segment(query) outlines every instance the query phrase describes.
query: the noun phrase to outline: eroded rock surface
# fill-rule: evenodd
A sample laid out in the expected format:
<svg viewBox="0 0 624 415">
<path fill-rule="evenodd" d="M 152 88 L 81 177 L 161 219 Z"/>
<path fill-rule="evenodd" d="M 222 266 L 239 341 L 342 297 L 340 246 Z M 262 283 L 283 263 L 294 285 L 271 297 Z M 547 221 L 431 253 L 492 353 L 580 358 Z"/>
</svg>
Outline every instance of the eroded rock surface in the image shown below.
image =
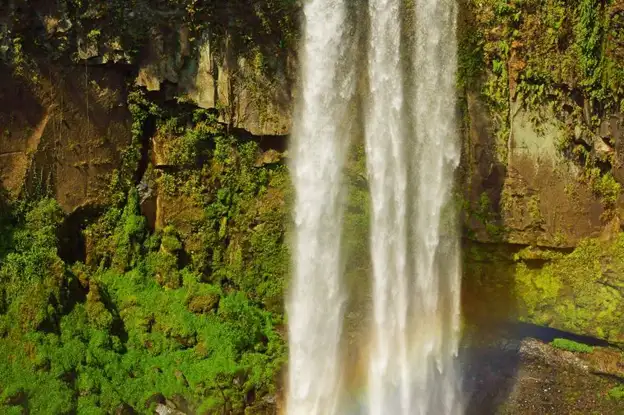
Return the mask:
<svg viewBox="0 0 624 415">
<path fill-rule="evenodd" d="M 565 156 L 559 148 L 559 143 L 563 138 L 565 126 L 555 120 L 542 123 L 539 128 L 531 121 L 529 112 L 516 110 L 507 144 L 506 159 L 501 160 L 501 143 L 497 143 L 484 106 L 475 96 L 469 96 L 467 101 L 470 126 L 465 142 L 467 182 L 465 190 L 473 210 L 482 210 L 481 217 L 469 216 L 467 226 L 474 231 L 477 240 L 486 241 L 501 240 L 515 244 L 555 247 L 574 247 L 581 239 L 600 236 L 606 225 L 604 203 L 585 178 L 581 167 Z M 491 226 L 488 230 L 488 220 Z"/>
<path fill-rule="evenodd" d="M 139 71 L 136 83 L 152 91 L 165 90 L 167 94 L 190 101 L 202 108 L 218 110 L 222 121 L 235 128 L 243 129 L 254 135 L 284 135 L 290 133 L 292 121 L 292 100 L 289 81 L 293 76 L 291 62 L 275 59 L 273 63 L 275 68 L 269 75 L 263 68 L 262 55 L 254 55 L 259 61 L 254 61 L 252 56 L 238 49 L 229 35 L 218 37 L 207 30 L 193 46 L 189 42 L 188 28 L 183 26 L 175 32 L 169 28 L 154 32 L 147 49 L 148 53 L 139 66 Z"/>
<path fill-rule="evenodd" d="M 48 192 L 56 198 L 67 213 L 83 205 L 105 203 L 112 171 L 120 166 L 121 152 L 131 142 L 130 115 L 125 105 L 125 86 L 123 76 L 116 71 L 103 68 L 50 67 L 36 82 L 30 83 L 13 78 L 5 68 L 2 86 L 0 90 L 0 124 L 4 127 L 0 143 L 0 183 L 15 197 L 21 192 Z"/>
</svg>

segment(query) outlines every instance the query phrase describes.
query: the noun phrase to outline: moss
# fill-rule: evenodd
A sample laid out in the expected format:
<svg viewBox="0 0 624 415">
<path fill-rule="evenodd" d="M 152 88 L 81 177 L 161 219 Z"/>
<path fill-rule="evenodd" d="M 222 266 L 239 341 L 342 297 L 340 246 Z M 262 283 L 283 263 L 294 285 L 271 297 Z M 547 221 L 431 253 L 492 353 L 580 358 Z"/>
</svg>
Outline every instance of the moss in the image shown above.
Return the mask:
<svg viewBox="0 0 624 415">
<path fill-rule="evenodd" d="M 473 208 L 468 201 L 461 200 L 456 203 L 461 206 L 460 209 L 469 219 L 472 218 L 476 219 L 484 228 L 490 239 L 494 241 L 499 241 L 503 240 L 506 233 L 506 229 L 502 224 L 501 226 L 500 214 L 495 211 L 488 193 L 484 191 L 481 194 L 476 204 Z M 456 206 L 448 206 L 451 210 L 451 214 L 456 214 L 452 210 Z"/>
<path fill-rule="evenodd" d="M 169 172 L 174 183 L 173 200 L 159 195 L 161 202 L 169 200 L 174 209 L 164 212 L 160 229 L 151 234 L 140 211 L 140 194 L 133 187 L 125 194 L 123 185 L 116 188 L 119 196 L 109 209 L 86 228 L 87 264 L 66 265 L 57 255 L 57 228 L 64 218 L 59 206 L 51 199 L 9 206 L 11 227 L 1 219 L 2 229 L 10 230 L 0 249 L 0 377 L 28 394 L 28 410 L 38 413 L 113 412 L 125 405 L 140 413 L 148 413 L 144 402 L 155 393 L 184 397 L 193 409 L 209 407 L 220 412 L 225 408 L 237 414 L 252 403 L 250 390 L 260 403 L 263 396 L 276 393 L 277 378 L 286 357 L 284 341 L 278 329 L 283 323 L 284 281 L 289 269 L 289 256 L 285 241 L 285 224 L 288 217 L 287 200 L 290 190 L 287 170 L 279 164 L 258 165 L 259 145 L 229 136 L 207 134 L 206 141 L 212 144 L 202 150 L 203 161 L 186 170 Z M 200 130 L 202 120 L 192 121 L 179 134 Z M 193 214 L 185 214 L 185 202 L 193 203 Z"/>
<path fill-rule="evenodd" d="M 615 205 L 621 193 L 621 186 L 610 173 L 600 175 L 591 182 L 592 190 L 601 198 L 603 205 L 607 208 L 613 208 Z"/>
<path fill-rule="evenodd" d="M 534 223 L 538 223 L 542 221 L 542 217 L 539 205 L 540 201 L 538 196 L 535 195 L 530 197 L 527 203 L 528 212 L 530 217 Z"/>
<path fill-rule="evenodd" d="M 612 261 L 614 266 L 621 266 L 617 262 L 622 261 L 616 256 L 612 256 L 614 250 L 618 250 L 617 243 L 611 245 L 589 240 L 582 243 L 569 255 L 553 261 L 537 271 L 527 272 L 526 266 L 520 265 L 520 279 L 525 281 L 518 295 L 529 305 L 528 315 L 531 319 L 546 322 L 556 327 L 578 333 L 588 334 L 618 342 L 622 341 L 621 335 L 622 297 L 617 290 L 609 286 L 609 280 L 614 277 L 604 273 L 603 264 L 607 261 Z M 532 284 L 527 283 L 530 277 Z M 617 279 L 611 282 L 617 284 Z M 615 255 L 621 256 L 621 252 Z"/>
<path fill-rule="evenodd" d="M 594 240 L 585 240 L 570 254 L 546 249 L 524 248 L 509 252 L 499 247 L 471 246 L 465 252 L 465 273 L 464 282 L 466 294 L 465 301 L 471 301 L 465 305 L 468 315 L 480 309 L 477 318 L 487 318 L 488 313 L 503 319 L 510 318 L 604 339 L 620 344 L 624 342 L 622 321 L 624 321 L 624 301 L 621 294 L 624 287 L 620 274 L 624 268 L 624 234 L 620 234 L 615 240 L 609 242 Z M 478 303 L 476 298 L 489 298 L 485 304 Z M 474 296 L 476 300 L 468 300 Z"/>
<path fill-rule="evenodd" d="M 147 270 L 161 286 L 171 289 L 179 288 L 181 283 L 181 276 L 178 270 L 178 260 L 177 256 L 169 252 L 164 251 L 162 252 L 155 252 L 147 254 L 146 261 L 146 266 Z"/>
<path fill-rule="evenodd" d="M 558 230 L 553 237 L 552 240 L 553 245 L 561 247 L 562 246 L 566 246 L 568 243 L 568 239 L 565 233 L 560 230 Z"/>
<path fill-rule="evenodd" d="M 608 391 L 608 396 L 613 399 L 618 400 L 624 400 L 624 386 L 616 386 Z"/>
<path fill-rule="evenodd" d="M 217 309 L 222 293 L 219 287 L 206 284 L 192 284 L 189 290 L 185 301 L 189 310 L 194 313 L 206 313 Z"/>
<path fill-rule="evenodd" d="M 178 236 L 174 233 L 168 233 L 165 229 L 165 233 L 163 236 L 161 241 L 161 245 L 164 250 L 168 252 L 173 253 L 180 251 L 183 247 L 181 242 Z"/>
<path fill-rule="evenodd" d="M 102 302 L 89 299 L 88 300 L 85 308 L 89 319 L 90 324 L 94 327 L 100 330 L 109 330 L 112 326 L 113 321 L 113 317 Z"/>
<path fill-rule="evenodd" d="M 585 344 L 576 342 L 571 340 L 560 338 L 555 338 L 551 343 L 552 346 L 556 348 L 573 352 L 584 353 L 593 353 L 593 347 Z"/>
<path fill-rule="evenodd" d="M 554 317 L 552 314 L 552 307 L 561 298 L 560 291 L 564 286 L 557 274 L 555 274 L 548 264 L 544 269 L 538 270 L 533 270 L 527 267 L 524 263 L 519 263 L 516 268 L 516 291 L 518 299 L 523 303 L 526 316 L 537 323 L 547 325 L 551 324 Z"/>
<path fill-rule="evenodd" d="M 538 131 L 555 116 L 563 125 L 583 127 L 597 134 L 600 123 L 618 112 L 624 101 L 624 71 L 621 64 L 624 36 L 621 30 L 624 14 L 617 2 L 603 2 L 596 0 L 551 0 L 540 2 L 533 1 L 469 0 L 464 11 L 466 23 L 460 25 L 458 58 L 459 66 L 459 84 L 470 91 L 479 93 L 489 108 L 494 135 L 497 139 L 497 157 L 500 162 L 507 163 L 507 148 L 515 110 L 522 109 L 528 114 Z M 560 146 L 562 156 L 570 158 L 582 167 L 592 168 L 598 166 L 594 155 L 575 155 L 575 150 L 585 151 L 573 138 L 571 126 Z"/>
<path fill-rule="evenodd" d="M 127 203 L 119 218 L 119 222 L 116 227 L 114 237 L 111 242 L 112 244 L 113 252 L 106 253 L 112 257 L 112 264 L 122 271 L 127 269 L 136 265 L 141 253 L 141 247 L 139 243 L 145 236 L 145 228 L 146 218 L 140 214 L 139 200 L 138 191 L 134 188 L 129 192 Z M 119 211 L 113 210 L 114 215 Z"/>
<path fill-rule="evenodd" d="M 515 261 L 530 261 L 538 260 L 549 261 L 563 258 L 566 256 L 561 252 L 549 249 L 543 249 L 538 247 L 528 246 L 515 253 L 513 257 Z"/>
</svg>

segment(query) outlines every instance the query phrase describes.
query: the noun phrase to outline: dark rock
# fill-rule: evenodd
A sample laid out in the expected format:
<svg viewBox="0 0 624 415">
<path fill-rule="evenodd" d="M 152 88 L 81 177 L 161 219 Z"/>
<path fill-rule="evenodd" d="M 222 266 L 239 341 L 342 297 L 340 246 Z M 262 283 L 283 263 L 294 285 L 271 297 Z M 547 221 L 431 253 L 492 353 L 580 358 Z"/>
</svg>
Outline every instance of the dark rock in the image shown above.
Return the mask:
<svg viewBox="0 0 624 415">
<path fill-rule="evenodd" d="M 136 414 L 136 411 L 129 405 L 125 403 L 123 403 L 117 407 L 115 411 L 115 415 L 132 415 Z"/>
<path fill-rule="evenodd" d="M 27 399 L 27 394 L 22 390 L 18 390 L 18 391 L 9 396 L 4 399 L 4 405 L 11 406 L 23 405 L 26 403 Z"/>
<path fill-rule="evenodd" d="M 165 404 L 166 400 L 165 396 L 164 395 L 160 393 L 156 393 L 148 398 L 145 403 L 145 407 L 149 409 L 152 405 L 159 404 Z"/>
</svg>

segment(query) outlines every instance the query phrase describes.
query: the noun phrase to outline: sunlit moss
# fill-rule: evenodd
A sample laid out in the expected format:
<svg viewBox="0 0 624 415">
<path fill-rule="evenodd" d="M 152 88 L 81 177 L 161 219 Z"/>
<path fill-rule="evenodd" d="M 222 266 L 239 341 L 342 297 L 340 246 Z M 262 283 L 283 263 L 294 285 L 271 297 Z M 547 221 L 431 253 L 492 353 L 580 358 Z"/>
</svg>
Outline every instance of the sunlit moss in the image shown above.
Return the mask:
<svg viewBox="0 0 624 415">
<path fill-rule="evenodd" d="M 204 162 L 213 168 L 194 167 L 173 179 L 191 178 L 191 184 L 175 189 L 198 205 L 204 213 L 185 224 L 186 217 L 151 234 L 141 213 L 139 194 L 134 188 L 89 226 L 86 232 L 89 263 L 68 266 L 58 257 L 56 232 L 65 217 L 54 200 L 46 199 L 15 212 L 12 233 L 14 238 L 0 264 L 1 299 L 0 316 L 1 379 L 16 387 L 2 388 L 1 413 L 24 407 L 38 413 L 65 413 L 77 410 L 86 413 L 111 413 L 126 405 L 141 413 L 150 413 L 148 401 L 156 394 L 184 399 L 192 408 L 228 409 L 238 413 L 254 403 L 248 397 L 276 393 L 277 378 L 285 361 L 285 343 L 277 328 L 283 323 L 284 280 L 289 268 L 289 256 L 285 245 L 286 199 L 289 189 L 288 173 L 282 166 L 257 165 L 260 150 L 254 142 L 241 143 L 234 137 L 210 137 L 217 143 Z"/>
<path fill-rule="evenodd" d="M 469 318 L 488 318 L 489 313 L 493 319 L 515 319 L 608 340 L 615 343 L 624 343 L 624 300 L 621 295 L 624 283 L 620 276 L 624 266 L 624 233 L 611 241 L 585 240 L 570 254 L 545 249 L 529 248 L 515 251 L 494 246 L 472 245 L 465 253 L 465 306 Z M 484 294 L 478 302 L 470 299 L 478 293 Z"/>
</svg>

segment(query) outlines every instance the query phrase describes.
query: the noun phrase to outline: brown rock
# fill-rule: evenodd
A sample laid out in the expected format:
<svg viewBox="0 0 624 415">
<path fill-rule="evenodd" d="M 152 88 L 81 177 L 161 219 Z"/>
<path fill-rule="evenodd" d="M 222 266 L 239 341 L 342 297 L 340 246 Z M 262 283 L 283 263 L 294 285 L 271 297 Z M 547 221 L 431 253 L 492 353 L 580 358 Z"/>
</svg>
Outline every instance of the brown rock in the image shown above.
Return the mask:
<svg viewBox="0 0 624 415">
<path fill-rule="evenodd" d="M 477 211 L 484 193 L 490 203 L 490 217 L 501 233 L 493 235 L 481 218 L 469 215 L 465 224 L 477 240 L 485 242 L 497 239 L 516 244 L 531 244 L 554 247 L 573 247 L 580 239 L 600 236 L 604 225 L 600 217 L 604 211 L 602 204 L 589 185 L 582 181 L 581 169 L 564 157 L 558 148 L 558 141 L 565 127 L 554 121 L 543 123 L 539 132 L 530 120 L 530 115 L 518 110 L 514 117 L 505 160 L 501 160 L 503 143 L 497 143 L 489 123 L 489 115 L 476 96 L 468 95 L 468 112 L 470 123 L 462 162 L 464 173 L 465 188 L 464 193 L 473 211 Z M 601 138 L 595 145 L 592 138 L 591 145 L 595 146 L 597 154 L 611 155 L 613 151 Z"/>
<path fill-rule="evenodd" d="M 0 140 L 0 182 L 15 198 L 25 187 L 29 191 L 44 188 L 49 189 L 66 212 L 71 212 L 81 205 L 105 203 L 112 170 L 118 166 L 121 151 L 130 143 L 130 115 L 125 106 L 125 76 L 110 69 L 98 68 L 51 67 L 43 71 L 37 81 L 27 82 L 15 78 L 9 73 L 4 74 L 5 81 L 0 89 L 0 125 L 4 126 Z"/>
<path fill-rule="evenodd" d="M 275 150 L 271 149 L 260 154 L 255 164 L 256 167 L 260 167 L 267 164 L 272 164 L 279 163 L 282 159 L 283 155 Z"/>
<path fill-rule="evenodd" d="M 154 30 L 146 58 L 141 63 L 136 83 L 152 91 L 161 90 L 165 81 L 175 85 L 166 93 L 172 97 L 189 100 L 202 108 L 217 108 L 220 112 L 220 121 L 258 136 L 271 135 L 287 135 L 291 128 L 291 112 L 292 102 L 288 77 L 283 73 L 276 73 L 269 76 L 255 67 L 247 52 L 235 49 L 228 35 L 220 36 L 218 42 L 212 33 L 206 31 L 198 43 L 196 53 L 191 53 L 188 38 L 188 29 L 184 26 L 176 32 L 169 28 L 160 28 Z M 278 62 L 285 72 L 290 66 L 285 62 Z"/>
</svg>

